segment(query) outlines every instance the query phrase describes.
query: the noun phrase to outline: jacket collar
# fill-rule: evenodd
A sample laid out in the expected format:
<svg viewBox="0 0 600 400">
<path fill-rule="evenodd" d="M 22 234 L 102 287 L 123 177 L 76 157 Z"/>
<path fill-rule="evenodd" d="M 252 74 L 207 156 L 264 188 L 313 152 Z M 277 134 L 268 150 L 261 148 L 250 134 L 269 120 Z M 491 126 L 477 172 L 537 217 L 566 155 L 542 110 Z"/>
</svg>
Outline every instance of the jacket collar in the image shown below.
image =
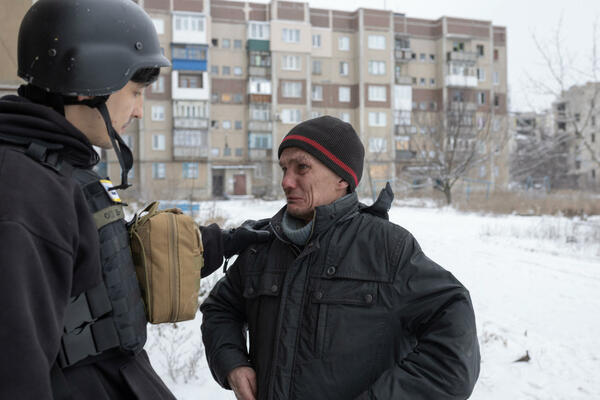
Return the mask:
<svg viewBox="0 0 600 400">
<path fill-rule="evenodd" d="M 339 221 L 359 211 L 359 206 L 358 197 L 355 191 L 327 205 L 319 206 L 315 208 L 315 216 L 313 220 L 313 230 L 311 238 L 317 237 Z M 284 214 L 288 206 L 284 206 L 271 220 L 270 224 L 274 231 L 276 236 L 281 240 L 285 242 L 290 242 L 285 236 L 281 225 Z"/>
</svg>

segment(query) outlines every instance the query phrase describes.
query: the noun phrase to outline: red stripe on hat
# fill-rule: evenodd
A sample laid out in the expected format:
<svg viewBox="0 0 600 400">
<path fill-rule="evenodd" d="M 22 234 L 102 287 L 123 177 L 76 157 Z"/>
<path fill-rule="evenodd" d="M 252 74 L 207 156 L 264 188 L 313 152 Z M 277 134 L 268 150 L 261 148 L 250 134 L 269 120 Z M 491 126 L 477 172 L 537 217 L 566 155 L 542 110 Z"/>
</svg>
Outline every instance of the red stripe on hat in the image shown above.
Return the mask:
<svg viewBox="0 0 600 400">
<path fill-rule="evenodd" d="M 351 168 L 338 158 L 336 156 L 314 140 L 298 135 L 291 135 L 284 138 L 282 142 L 293 139 L 298 140 L 305 142 L 309 144 L 321 152 L 332 161 L 352 176 L 355 182 L 355 185 L 358 186 L 358 181 L 357 177 L 355 173 Z"/>
</svg>

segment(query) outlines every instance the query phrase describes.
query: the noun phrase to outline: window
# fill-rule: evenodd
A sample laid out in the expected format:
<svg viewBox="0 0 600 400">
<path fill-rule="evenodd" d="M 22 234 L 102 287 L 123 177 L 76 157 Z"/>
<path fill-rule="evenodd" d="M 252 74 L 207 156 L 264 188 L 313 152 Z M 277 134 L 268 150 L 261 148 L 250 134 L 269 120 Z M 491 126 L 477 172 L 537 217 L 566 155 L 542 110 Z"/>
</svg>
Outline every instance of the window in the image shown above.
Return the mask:
<svg viewBox="0 0 600 400">
<path fill-rule="evenodd" d="M 340 119 L 345 122 L 350 123 L 350 113 L 346 112 L 341 112 L 340 115 Z"/>
<path fill-rule="evenodd" d="M 368 89 L 368 97 L 369 101 L 384 102 L 387 100 L 386 86 L 378 86 L 370 85 Z"/>
<path fill-rule="evenodd" d="M 219 157 L 220 153 L 220 148 L 216 147 L 212 147 L 214 148 L 211 148 L 211 156 L 215 157 Z"/>
<path fill-rule="evenodd" d="M 403 111 L 395 111 L 394 116 L 394 124 L 396 125 L 407 126 L 411 124 L 411 111 L 405 110 Z"/>
<path fill-rule="evenodd" d="M 271 134 L 249 133 L 249 148 L 254 149 L 271 149 L 272 146 L 271 141 Z"/>
<path fill-rule="evenodd" d="M 221 102 L 224 103 L 230 103 L 232 101 L 232 97 L 231 94 L 227 93 L 223 94 L 221 94 Z"/>
<path fill-rule="evenodd" d="M 252 94 L 271 94 L 271 81 L 267 79 L 263 78 L 254 77 L 250 77 L 249 86 L 249 92 Z"/>
<path fill-rule="evenodd" d="M 417 84 L 417 79 L 416 77 L 412 77 L 411 80 L 412 84 Z"/>
<path fill-rule="evenodd" d="M 229 48 L 231 47 L 231 43 L 230 39 L 223 39 L 222 42 L 221 47 L 224 48 Z"/>
<path fill-rule="evenodd" d="M 235 76 L 241 76 L 242 74 L 242 69 L 243 68 L 235 66 L 233 71 Z"/>
<path fill-rule="evenodd" d="M 164 93 L 164 83 L 165 81 L 164 76 L 160 75 L 155 82 L 152 83 L 151 87 L 151 91 L 154 93 Z"/>
<path fill-rule="evenodd" d="M 300 30 L 298 29 L 293 29 L 283 28 L 282 33 L 282 38 L 284 42 L 289 43 L 299 43 L 300 39 Z"/>
<path fill-rule="evenodd" d="M 270 114 L 270 104 L 261 105 L 255 104 L 254 104 L 250 106 L 250 119 L 253 120 L 263 121 L 267 121 L 271 119 Z"/>
<path fill-rule="evenodd" d="M 222 69 L 222 75 L 230 75 L 231 73 L 231 67 L 229 66 L 223 66 Z"/>
<path fill-rule="evenodd" d="M 156 135 L 152 135 L 152 149 L 156 151 L 160 151 L 165 150 L 165 135 L 161 134 L 154 134 Z"/>
<path fill-rule="evenodd" d="M 342 102 L 350 102 L 351 100 L 351 96 L 350 87 L 346 87 L 342 86 L 338 88 L 338 93 L 339 101 Z"/>
<path fill-rule="evenodd" d="M 343 36 L 342 36 L 338 38 L 338 49 L 342 51 L 349 51 L 350 49 L 350 41 L 349 37 Z"/>
<path fill-rule="evenodd" d="M 385 50 L 386 46 L 386 37 L 382 35 L 369 35 L 368 38 L 368 48 L 371 49 L 381 50 Z"/>
<path fill-rule="evenodd" d="M 242 128 L 242 121 L 238 120 L 236 120 L 234 125 L 236 130 L 241 130 Z"/>
<path fill-rule="evenodd" d="M 239 104 L 243 102 L 243 98 L 242 94 L 237 93 L 233 95 L 233 102 L 237 104 Z"/>
<path fill-rule="evenodd" d="M 412 53 L 411 55 L 411 59 L 416 60 L 416 53 Z"/>
<path fill-rule="evenodd" d="M 180 88 L 203 88 L 203 80 L 202 73 L 180 73 L 178 79 Z"/>
<path fill-rule="evenodd" d="M 422 62 L 426 61 L 426 54 L 424 53 L 420 53 L 420 61 Z"/>
<path fill-rule="evenodd" d="M 480 82 L 483 81 L 485 81 L 485 69 L 481 68 L 477 68 L 477 77 Z"/>
<path fill-rule="evenodd" d="M 348 76 L 349 71 L 348 62 L 342 61 L 341 61 L 339 65 L 339 71 L 341 76 Z"/>
<path fill-rule="evenodd" d="M 218 47 L 218 39 L 214 38 L 211 41 L 211 42 L 214 47 Z"/>
<path fill-rule="evenodd" d="M 226 144 L 223 150 L 223 156 L 227 157 L 230 156 L 231 156 L 231 148 Z"/>
<path fill-rule="evenodd" d="M 385 127 L 386 125 L 386 113 L 384 112 L 369 112 L 369 126 L 378 127 Z"/>
<path fill-rule="evenodd" d="M 435 60 L 435 54 L 431 54 L 429 55 L 430 57 L 430 61 L 434 62 Z"/>
<path fill-rule="evenodd" d="M 207 51 L 205 47 L 196 45 L 172 45 L 172 58 L 176 59 L 189 60 L 206 60 Z"/>
<path fill-rule="evenodd" d="M 485 105 L 486 101 L 486 99 L 485 92 L 480 92 L 477 94 L 478 104 L 481 105 Z"/>
<path fill-rule="evenodd" d="M 211 74 L 213 74 L 218 75 L 219 73 L 219 66 L 213 65 L 211 67 Z"/>
<path fill-rule="evenodd" d="M 312 86 L 312 90 L 311 99 L 314 101 L 322 101 L 323 99 L 323 87 L 320 85 L 314 85 Z"/>
<path fill-rule="evenodd" d="M 248 28 L 248 38 L 253 39 L 268 40 L 270 36 L 269 27 L 269 23 L 262 23 L 250 22 Z"/>
<path fill-rule="evenodd" d="M 301 63 L 300 56 L 284 55 L 282 57 L 282 69 L 285 70 L 300 70 L 301 68 Z"/>
<path fill-rule="evenodd" d="M 322 114 L 320 112 L 316 111 L 311 111 L 310 114 L 310 119 L 312 119 L 320 117 Z"/>
<path fill-rule="evenodd" d="M 152 166 L 152 175 L 153 179 L 164 179 L 166 174 L 165 168 L 165 164 L 163 163 L 153 163 Z"/>
<path fill-rule="evenodd" d="M 200 32 L 204 31 L 204 17 L 195 16 L 187 15 L 177 15 L 173 18 L 175 18 L 175 30 L 178 31 L 196 32 Z"/>
<path fill-rule="evenodd" d="M 243 155 L 243 148 L 236 148 L 235 151 L 235 156 L 238 157 L 242 157 Z"/>
<path fill-rule="evenodd" d="M 211 128 L 218 129 L 219 127 L 219 121 L 217 120 L 211 120 Z"/>
<path fill-rule="evenodd" d="M 387 151 L 387 142 L 385 138 L 369 138 L 369 144 L 368 148 L 369 152 L 374 153 L 383 153 Z"/>
<path fill-rule="evenodd" d="M 312 63 L 312 74 L 315 75 L 320 75 L 322 72 L 322 61 L 320 60 L 313 60 Z"/>
<path fill-rule="evenodd" d="M 368 70 L 371 75 L 384 75 L 386 72 L 386 65 L 385 61 L 374 61 L 372 60 L 368 62 Z"/>
<path fill-rule="evenodd" d="M 494 49 L 493 56 L 494 61 L 497 61 L 499 58 L 499 51 L 498 49 Z"/>
<path fill-rule="evenodd" d="M 476 50 L 477 54 L 479 57 L 483 57 L 484 55 L 484 45 L 479 45 L 481 44 L 477 45 L 476 46 Z"/>
<path fill-rule="evenodd" d="M 494 95 L 494 106 L 497 107 L 500 105 L 500 99 L 498 95 Z"/>
<path fill-rule="evenodd" d="M 301 120 L 301 110 L 297 109 L 283 109 L 281 113 L 281 118 L 282 122 L 286 124 L 290 124 L 299 123 Z"/>
<path fill-rule="evenodd" d="M 292 98 L 298 98 L 302 97 L 302 86 L 301 82 L 286 82 L 284 81 L 282 85 L 282 95 L 283 97 Z"/>
<path fill-rule="evenodd" d="M 453 51 L 456 52 L 460 52 L 464 51 L 465 45 L 464 47 L 464 42 L 454 41 L 453 44 Z"/>
<path fill-rule="evenodd" d="M 198 163 L 183 163 L 182 166 L 183 179 L 197 179 L 198 177 Z"/>
<path fill-rule="evenodd" d="M 436 83 L 435 78 L 431 78 L 430 81 L 430 86 L 435 86 Z"/>
<path fill-rule="evenodd" d="M 233 43 L 234 43 L 234 48 L 237 49 L 242 49 L 242 40 L 236 39 L 235 39 Z"/>
<path fill-rule="evenodd" d="M 498 71 L 494 71 L 493 74 L 493 84 L 495 85 L 499 85 L 499 73 Z"/>
<path fill-rule="evenodd" d="M 315 48 L 321 48 L 321 35 L 317 34 L 313 34 L 312 37 L 312 47 Z"/>
<path fill-rule="evenodd" d="M 152 21 L 156 30 L 157 34 L 160 35 L 164 34 L 164 21 L 161 19 L 157 19 L 153 18 Z"/>
<path fill-rule="evenodd" d="M 426 78 L 420 78 L 419 83 L 420 86 L 425 86 L 426 84 Z"/>
<path fill-rule="evenodd" d="M 154 121 L 164 121 L 165 119 L 165 110 L 164 106 L 158 105 L 156 105 L 151 107 L 152 112 L 151 119 Z"/>
<path fill-rule="evenodd" d="M 592 127 L 596 126 L 596 118 L 595 116 L 591 116 L 591 125 Z"/>
<path fill-rule="evenodd" d="M 222 129 L 226 130 L 230 130 L 232 126 L 232 124 L 230 120 L 223 120 L 222 123 Z"/>
</svg>

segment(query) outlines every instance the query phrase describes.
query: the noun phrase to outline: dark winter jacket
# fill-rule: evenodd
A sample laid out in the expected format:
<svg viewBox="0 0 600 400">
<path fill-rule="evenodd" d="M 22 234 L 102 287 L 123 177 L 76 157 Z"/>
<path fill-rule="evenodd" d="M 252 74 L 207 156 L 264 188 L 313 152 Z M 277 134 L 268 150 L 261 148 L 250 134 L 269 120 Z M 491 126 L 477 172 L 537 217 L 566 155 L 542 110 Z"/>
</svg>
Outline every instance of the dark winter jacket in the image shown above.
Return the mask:
<svg viewBox="0 0 600 400">
<path fill-rule="evenodd" d="M 355 194 L 326 206 L 317 207 L 312 238 L 303 250 L 294 246 L 283 236 L 281 224 L 284 207 L 269 223 L 276 237 L 268 243 L 252 246 L 245 251 L 217 284 L 201 308 L 203 315 L 202 333 L 209 365 L 215 379 L 228 389 L 227 375 L 237 366 L 251 366 L 257 371 L 258 400 L 378 399 L 437 400 L 468 398 L 479 374 L 480 359 L 472 305 L 468 292 L 452 275 L 424 255 L 413 236 L 404 229 L 368 212 L 359 205 Z M 243 333 L 247 323 L 251 348 L 246 351 L 246 340 Z M 373 208 L 386 215 L 387 208 L 378 205 Z"/>
<path fill-rule="evenodd" d="M 58 355 L 66 307 L 70 298 L 97 285 L 102 279 L 98 232 L 81 189 L 74 179 L 57 172 L 24 154 L 21 148 L 0 140 L 0 355 L 0 399 L 51 399 L 53 380 L 50 372 Z M 103 354 L 62 370 L 68 389 L 75 399 L 170 399 L 174 398 L 152 368 L 145 351 L 132 356 L 114 348 Z M 98 157 L 86 137 L 63 117 L 48 107 L 34 104 L 20 97 L 8 96 L 0 100 L 0 134 L 43 141 L 52 148 L 63 146 L 57 153 L 73 167 L 89 169 L 98 162 Z"/>
</svg>

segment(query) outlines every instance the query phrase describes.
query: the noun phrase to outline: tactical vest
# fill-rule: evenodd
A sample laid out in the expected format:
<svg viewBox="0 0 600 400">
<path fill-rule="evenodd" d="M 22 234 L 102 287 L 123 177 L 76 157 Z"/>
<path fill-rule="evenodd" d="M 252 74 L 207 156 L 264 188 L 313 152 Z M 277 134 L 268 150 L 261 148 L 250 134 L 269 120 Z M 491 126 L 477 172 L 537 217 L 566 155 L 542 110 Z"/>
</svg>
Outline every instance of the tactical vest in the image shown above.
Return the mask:
<svg viewBox="0 0 600 400">
<path fill-rule="evenodd" d="M 74 168 L 65 161 L 60 159 L 54 150 L 58 150 L 61 146 L 0 134 L 0 144 L 14 145 L 31 158 L 61 174 L 75 180 L 85 195 L 89 211 L 92 215 L 98 229 L 103 282 L 71 298 L 65 312 L 65 323 L 57 362 L 60 367 L 65 368 L 86 359 L 85 363 L 93 362 L 95 358 L 110 349 L 118 349 L 131 354 L 141 351 L 146 341 L 146 329 L 147 321 L 144 306 L 131 255 L 128 231 L 125 223 L 122 203 L 115 192 L 109 190 L 112 185 L 109 181 L 104 181 L 92 170 Z"/>
</svg>

